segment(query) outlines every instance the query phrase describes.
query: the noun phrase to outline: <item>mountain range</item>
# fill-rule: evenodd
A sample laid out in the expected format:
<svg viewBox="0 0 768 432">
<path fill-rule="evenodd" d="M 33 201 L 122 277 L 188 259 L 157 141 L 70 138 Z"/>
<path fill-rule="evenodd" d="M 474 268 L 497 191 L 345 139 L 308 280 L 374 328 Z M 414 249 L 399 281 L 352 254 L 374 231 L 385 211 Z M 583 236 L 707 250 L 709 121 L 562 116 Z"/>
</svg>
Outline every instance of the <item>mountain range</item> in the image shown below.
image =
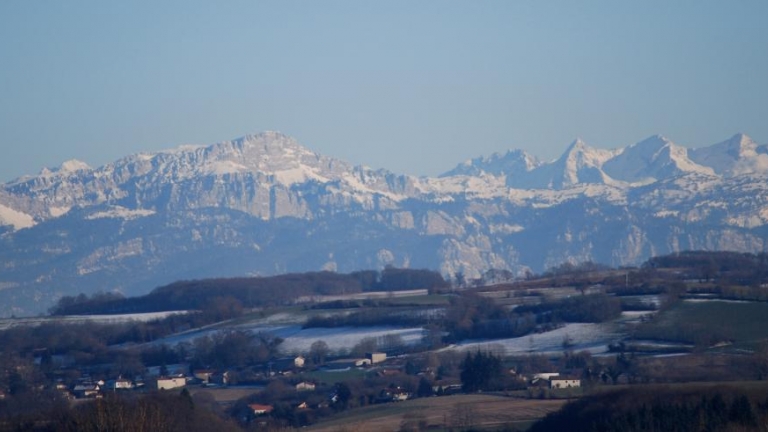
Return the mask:
<svg viewBox="0 0 768 432">
<path fill-rule="evenodd" d="M 521 150 L 469 160 L 438 177 L 416 177 L 355 165 L 316 153 L 278 132 L 266 132 L 208 146 L 185 146 L 172 150 L 135 154 L 94 169 L 76 160 L 0 185 L 0 316 L 41 313 L 61 296 L 111 290 L 134 296 L 175 280 L 228 276 L 261 275 L 318 270 L 346 272 L 388 266 L 437 269 L 447 277 L 477 278 L 492 268 L 520 275 L 567 262 L 593 261 L 615 266 L 639 264 L 651 256 L 692 249 L 758 252 L 765 250 L 768 221 L 768 148 L 741 134 L 711 146 L 689 149 L 657 135 L 626 147 L 609 150 L 592 148 L 581 140 L 574 141 L 558 159 L 546 163 Z"/>
</svg>

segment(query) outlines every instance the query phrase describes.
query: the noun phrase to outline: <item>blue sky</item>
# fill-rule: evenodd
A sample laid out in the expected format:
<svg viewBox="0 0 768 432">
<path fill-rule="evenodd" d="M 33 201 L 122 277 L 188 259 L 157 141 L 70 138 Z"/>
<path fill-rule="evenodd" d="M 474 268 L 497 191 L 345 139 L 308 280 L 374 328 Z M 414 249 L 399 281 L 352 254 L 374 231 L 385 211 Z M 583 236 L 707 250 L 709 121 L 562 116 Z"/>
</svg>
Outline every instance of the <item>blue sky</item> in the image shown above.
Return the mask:
<svg viewBox="0 0 768 432">
<path fill-rule="evenodd" d="M 699 147 L 723 140 L 740 131 L 768 144 L 768 1 L 385 1 L 130 1 L 0 1 L 0 182 L 75 158 L 97 166 L 135 152 L 159 150 L 185 144 L 209 144 L 264 130 L 277 130 L 292 136 L 312 150 L 352 162 L 409 174 L 436 175 L 469 158 L 520 147 L 544 159 L 556 158 L 576 136 L 597 147 L 610 148 L 628 145 L 658 132 L 683 145 Z"/>
</svg>

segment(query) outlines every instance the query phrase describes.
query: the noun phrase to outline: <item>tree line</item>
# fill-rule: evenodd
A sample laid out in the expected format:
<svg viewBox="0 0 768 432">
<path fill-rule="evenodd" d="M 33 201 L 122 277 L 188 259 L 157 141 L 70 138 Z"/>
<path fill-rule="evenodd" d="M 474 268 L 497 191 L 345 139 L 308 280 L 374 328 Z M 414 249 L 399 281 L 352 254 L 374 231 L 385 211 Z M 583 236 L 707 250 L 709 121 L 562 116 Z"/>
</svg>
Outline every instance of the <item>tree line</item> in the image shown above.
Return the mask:
<svg viewBox="0 0 768 432">
<path fill-rule="evenodd" d="M 438 272 L 424 269 L 405 269 L 388 267 L 380 272 L 372 270 L 361 271 L 345 274 L 324 271 L 290 274 L 269 277 L 227 278 L 181 281 L 157 288 L 143 296 L 124 298 L 120 295 L 97 293 L 90 297 L 86 295 L 62 297 L 50 311 L 52 315 L 136 313 L 181 310 L 201 310 L 209 308 L 214 299 L 234 299 L 241 307 L 250 308 L 291 304 L 301 297 L 323 295 L 341 295 L 372 291 L 392 291 L 418 289 L 441 290 L 449 285 Z"/>
</svg>

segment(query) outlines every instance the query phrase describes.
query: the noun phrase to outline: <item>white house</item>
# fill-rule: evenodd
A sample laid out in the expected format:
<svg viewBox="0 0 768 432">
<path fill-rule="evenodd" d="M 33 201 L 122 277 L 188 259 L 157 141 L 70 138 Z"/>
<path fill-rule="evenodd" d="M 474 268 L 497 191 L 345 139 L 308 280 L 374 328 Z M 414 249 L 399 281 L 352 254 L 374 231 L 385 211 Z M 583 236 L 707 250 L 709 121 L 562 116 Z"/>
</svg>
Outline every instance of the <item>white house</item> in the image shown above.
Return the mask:
<svg viewBox="0 0 768 432">
<path fill-rule="evenodd" d="M 558 377 L 560 374 L 556 372 L 552 373 L 538 373 L 533 375 L 533 379 L 540 379 L 549 380 L 553 378 Z"/>
<path fill-rule="evenodd" d="M 211 369 L 198 369 L 193 371 L 193 376 L 201 381 L 206 384 L 208 384 L 211 380 L 216 371 Z"/>
<path fill-rule="evenodd" d="M 309 382 L 301 382 L 297 384 L 296 383 L 295 387 L 297 391 L 314 391 L 316 387 L 317 386 L 313 383 Z"/>
<path fill-rule="evenodd" d="M 294 360 L 294 365 L 296 368 L 300 368 L 304 367 L 305 362 L 305 358 L 301 356 L 297 356 Z"/>
<path fill-rule="evenodd" d="M 261 415 L 268 414 L 273 411 L 274 407 L 272 405 L 268 405 L 258 404 L 254 403 L 247 406 L 252 410 L 252 411 L 254 415 Z"/>
<path fill-rule="evenodd" d="M 186 385 L 186 379 L 183 375 L 178 377 L 162 377 L 157 379 L 157 386 L 158 390 L 166 390 L 183 387 Z"/>
<path fill-rule="evenodd" d="M 392 393 L 392 400 L 396 402 L 401 401 L 405 401 L 409 399 L 411 395 L 410 393 L 403 391 L 397 391 Z"/>
<path fill-rule="evenodd" d="M 86 398 L 97 397 L 101 389 L 98 384 L 90 383 L 82 383 L 77 385 L 72 389 L 75 395 L 80 398 Z"/>
<path fill-rule="evenodd" d="M 371 353 L 366 353 L 366 358 L 373 364 L 379 363 L 385 361 L 387 357 L 386 353 L 378 352 L 373 352 Z"/>
<path fill-rule="evenodd" d="M 107 388 L 114 390 L 128 389 L 132 389 L 134 386 L 132 381 L 127 379 L 121 378 L 117 378 L 116 380 L 107 382 Z"/>
</svg>

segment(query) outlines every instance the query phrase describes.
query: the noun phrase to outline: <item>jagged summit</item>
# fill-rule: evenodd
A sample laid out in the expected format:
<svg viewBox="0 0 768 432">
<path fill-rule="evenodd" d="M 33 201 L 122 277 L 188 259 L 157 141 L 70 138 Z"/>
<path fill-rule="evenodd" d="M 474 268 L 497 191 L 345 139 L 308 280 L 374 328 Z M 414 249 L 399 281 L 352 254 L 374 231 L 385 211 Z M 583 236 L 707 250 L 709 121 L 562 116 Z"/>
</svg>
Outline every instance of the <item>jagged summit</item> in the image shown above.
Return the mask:
<svg viewBox="0 0 768 432">
<path fill-rule="evenodd" d="M 346 272 L 392 265 L 439 269 L 443 274 L 477 277 L 489 269 L 507 269 L 514 272 L 539 271 L 566 261 L 591 261 L 617 265 L 634 265 L 651 255 L 689 249 L 729 249 L 752 252 L 765 250 L 768 221 L 768 150 L 741 134 L 704 149 L 688 150 L 659 135 L 616 150 L 595 149 L 580 139 L 573 141 L 558 159 L 543 164 L 525 152 L 514 150 L 468 161 L 439 178 L 419 178 L 358 166 L 313 152 L 286 135 L 268 131 L 206 146 L 184 146 L 171 150 L 132 155 L 94 169 L 79 162 L 68 162 L 43 174 L 0 185 L 0 305 L 0 316 L 25 299 L 27 310 L 45 310 L 58 296 L 116 289 L 134 295 L 179 279 L 269 274 L 326 269 Z"/>
<path fill-rule="evenodd" d="M 298 143 L 295 139 L 291 137 L 276 131 L 267 131 L 256 134 L 249 134 L 231 141 L 233 144 L 244 149 L 249 149 L 255 152 L 263 154 L 272 154 L 280 152 L 297 152 L 316 154 L 307 148 Z M 225 144 L 221 142 L 219 145 Z"/>
<path fill-rule="evenodd" d="M 586 142 L 579 138 L 577 138 L 571 143 L 563 154 L 557 161 L 569 161 L 569 163 L 576 163 L 584 165 L 596 166 L 600 166 L 607 160 L 616 154 L 617 150 L 610 150 L 600 149 L 589 146 Z"/>
<path fill-rule="evenodd" d="M 598 149 L 589 146 L 582 139 L 575 139 L 559 159 L 555 160 L 550 166 L 548 170 L 542 170 L 548 187 L 556 189 L 562 189 L 582 183 L 590 183 L 605 184 L 610 182 L 601 169 L 602 164 L 613 155 L 614 151 Z"/>
<path fill-rule="evenodd" d="M 460 164 L 440 177 L 460 176 L 479 176 L 486 174 L 505 176 L 507 186 L 518 189 L 545 189 L 562 190 L 585 184 L 599 184 L 623 188 L 642 185 L 689 174 L 708 176 L 725 175 L 729 176 L 750 173 L 768 173 L 768 148 L 757 144 L 744 134 L 738 134 L 726 141 L 700 150 L 690 150 L 675 143 L 663 135 L 654 135 L 628 146 L 611 150 L 593 148 L 579 137 L 571 142 L 561 156 L 552 161 L 543 163 L 522 150 L 511 150 L 504 154 L 495 153 L 490 156 L 472 159 Z"/>
<path fill-rule="evenodd" d="M 567 147 L 564 153 L 569 154 L 573 152 L 583 151 L 585 149 L 590 147 L 579 137 L 578 137 L 572 141 Z"/>
<path fill-rule="evenodd" d="M 37 220 L 48 220 L 67 213 L 73 207 L 89 208 L 102 205 L 116 205 L 131 211 L 155 211 L 160 208 L 171 209 L 194 209 L 216 207 L 235 209 L 265 219 L 270 219 L 293 213 L 305 218 L 305 199 L 288 195 L 291 188 L 329 188 L 339 202 L 371 205 L 376 194 L 391 200 L 404 199 L 404 192 L 415 190 L 412 180 L 405 176 L 396 176 L 387 171 L 354 166 L 343 161 L 314 153 L 290 137 L 278 132 L 264 132 L 206 146 L 183 146 L 168 150 L 135 154 L 97 168 L 85 170 L 86 165 L 74 162 L 64 163 L 68 173 L 89 173 L 80 177 L 62 176 L 56 171 L 47 170 L 39 175 L 22 178 L 2 186 L 0 200 L 5 192 L 15 197 L 15 209 Z"/>
<path fill-rule="evenodd" d="M 468 160 L 458 165 L 453 169 L 442 174 L 438 177 L 447 177 L 459 175 L 477 176 L 485 173 L 498 176 L 503 175 L 511 177 L 517 177 L 537 167 L 541 162 L 534 156 L 522 150 L 509 150 L 503 154 L 499 153 L 494 153 L 487 157 L 480 157 Z"/>
<path fill-rule="evenodd" d="M 291 184 L 312 179 L 324 182 L 336 166 L 348 167 L 347 163 L 322 156 L 301 145 L 293 138 L 278 132 L 269 131 L 257 134 L 252 134 L 206 146 L 183 146 L 173 149 L 152 153 L 143 153 L 122 159 L 99 169 L 108 172 L 124 172 L 142 173 L 161 181 L 184 181 L 200 177 L 238 175 L 273 176 L 285 184 Z"/>
</svg>

